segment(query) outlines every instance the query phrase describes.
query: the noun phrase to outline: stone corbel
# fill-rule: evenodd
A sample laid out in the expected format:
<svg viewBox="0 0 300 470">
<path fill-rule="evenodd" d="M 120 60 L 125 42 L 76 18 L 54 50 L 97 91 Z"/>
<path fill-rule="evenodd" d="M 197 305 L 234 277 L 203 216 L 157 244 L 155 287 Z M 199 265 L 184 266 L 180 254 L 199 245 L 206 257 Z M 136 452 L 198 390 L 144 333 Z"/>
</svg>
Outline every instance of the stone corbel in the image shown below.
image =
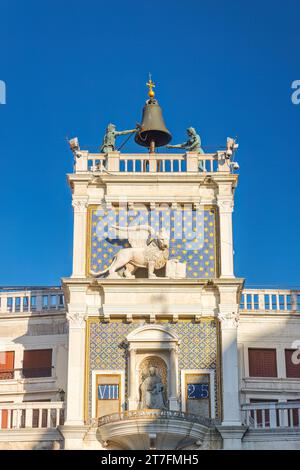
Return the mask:
<svg viewBox="0 0 300 470">
<path fill-rule="evenodd" d="M 106 205 L 105 209 L 108 211 L 111 211 L 113 208 L 112 202 L 108 201 L 106 201 Z"/>
<path fill-rule="evenodd" d="M 110 314 L 106 312 L 102 312 L 104 313 L 101 316 L 100 314 L 101 321 L 105 323 L 109 323 L 110 321 Z"/>
<path fill-rule="evenodd" d="M 149 318 L 149 322 L 151 323 L 155 323 L 156 319 L 156 315 L 155 313 L 151 313 Z"/>
<path fill-rule="evenodd" d="M 194 318 L 195 323 L 200 323 L 202 317 L 202 313 L 198 314 L 196 314 Z"/>
</svg>

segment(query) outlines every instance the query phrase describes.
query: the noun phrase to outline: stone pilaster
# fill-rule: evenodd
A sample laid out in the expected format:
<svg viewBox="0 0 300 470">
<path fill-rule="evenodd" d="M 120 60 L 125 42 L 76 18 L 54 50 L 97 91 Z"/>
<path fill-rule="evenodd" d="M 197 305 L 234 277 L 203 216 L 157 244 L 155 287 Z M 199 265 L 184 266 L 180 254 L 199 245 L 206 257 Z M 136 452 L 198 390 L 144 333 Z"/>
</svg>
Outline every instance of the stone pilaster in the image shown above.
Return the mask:
<svg viewBox="0 0 300 470">
<path fill-rule="evenodd" d="M 221 272 L 220 274 L 221 278 L 234 278 L 233 257 L 233 247 L 232 224 L 232 214 L 234 205 L 231 184 L 229 185 L 220 185 L 219 192 L 217 199 L 219 210 L 220 241 L 220 264 Z"/>
<path fill-rule="evenodd" d="M 87 217 L 88 197 L 79 197 L 74 197 L 72 203 L 74 210 L 73 252 L 73 270 L 72 277 L 79 278 L 85 277 L 86 261 L 86 237 L 87 221 Z"/>
<path fill-rule="evenodd" d="M 178 345 L 173 345 L 170 351 L 170 369 L 171 373 L 170 376 L 169 409 L 172 410 L 179 411 L 178 394 L 177 386 L 178 382 Z"/>
<path fill-rule="evenodd" d="M 222 425 L 218 429 L 223 438 L 223 449 L 237 449 L 241 448 L 241 440 L 245 431 L 241 421 L 241 413 L 239 395 L 238 364 L 237 333 L 239 322 L 239 307 L 237 302 L 238 296 L 237 286 L 233 285 L 219 286 L 220 298 L 218 317 L 220 322 L 222 353 L 222 404 L 223 414 Z"/>
<path fill-rule="evenodd" d="M 136 410 L 137 408 L 137 401 L 135 384 L 136 366 L 136 352 L 135 348 L 131 347 L 129 350 L 129 388 L 128 409 L 131 410 Z"/>
<path fill-rule="evenodd" d="M 84 383 L 85 361 L 85 330 L 86 326 L 85 317 L 85 311 L 74 310 L 69 307 L 69 311 L 67 314 L 67 318 L 69 325 L 69 337 L 68 360 L 67 400 L 67 406 L 66 425 L 84 425 Z"/>
</svg>

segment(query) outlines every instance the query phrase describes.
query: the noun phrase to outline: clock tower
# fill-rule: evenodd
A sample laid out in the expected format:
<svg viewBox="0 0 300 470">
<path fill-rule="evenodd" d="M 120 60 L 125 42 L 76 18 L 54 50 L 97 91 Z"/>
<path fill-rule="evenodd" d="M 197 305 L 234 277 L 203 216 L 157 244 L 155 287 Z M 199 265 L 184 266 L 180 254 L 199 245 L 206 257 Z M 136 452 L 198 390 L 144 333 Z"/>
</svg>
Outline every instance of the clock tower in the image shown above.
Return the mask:
<svg viewBox="0 0 300 470">
<path fill-rule="evenodd" d="M 143 110 L 142 122 L 134 129 L 119 132 L 114 124 L 108 124 L 99 154 L 81 149 L 77 138 L 70 141 L 74 157 L 74 172 L 68 175 L 74 213 L 73 266 L 72 276 L 63 279 L 69 327 L 68 377 L 66 422 L 62 429 L 66 448 L 125 449 L 165 449 L 186 448 L 239 448 L 244 431 L 241 425 L 238 376 L 237 333 L 239 322 L 239 302 L 244 280 L 234 276 L 232 228 L 232 218 L 238 166 L 234 159 L 237 143 L 229 137 L 223 148 L 207 154 L 202 148 L 200 138 L 194 126 L 187 129 L 187 141 L 181 144 L 169 145 L 172 136 L 163 119 L 162 110 L 154 94 L 154 83 L 149 79 L 149 96 Z M 121 134 L 135 135 L 135 142 L 145 150 L 130 154 L 117 151 L 116 142 Z"/>
</svg>

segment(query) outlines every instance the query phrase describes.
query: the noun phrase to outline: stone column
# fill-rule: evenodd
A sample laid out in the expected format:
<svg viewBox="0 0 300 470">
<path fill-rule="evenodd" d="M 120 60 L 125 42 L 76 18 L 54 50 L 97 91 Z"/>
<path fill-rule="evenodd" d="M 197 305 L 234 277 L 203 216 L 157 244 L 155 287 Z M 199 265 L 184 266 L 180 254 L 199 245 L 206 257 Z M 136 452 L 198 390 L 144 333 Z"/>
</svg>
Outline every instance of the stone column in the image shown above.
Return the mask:
<svg viewBox="0 0 300 470">
<path fill-rule="evenodd" d="M 73 242 L 73 270 L 72 277 L 79 278 L 85 277 L 86 261 L 86 240 L 87 218 L 87 214 L 88 200 L 85 196 L 85 198 L 74 198 L 72 202 L 74 209 L 74 219 Z"/>
<path fill-rule="evenodd" d="M 221 270 L 220 277 L 223 278 L 230 278 L 234 277 L 233 260 L 233 248 L 232 225 L 233 199 L 232 194 L 223 194 L 218 196 L 219 217 L 220 237 L 220 255 L 221 261 L 220 266 Z M 231 186 L 230 189 L 231 192 Z"/>
<path fill-rule="evenodd" d="M 136 410 L 137 408 L 136 387 L 136 351 L 132 346 L 129 350 L 129 388 L 128 409 L 131 410 Z"/>
<path fill-rule="evenodd" d="M 176 345 L 173 345 L 170 351 L 170 364 L 169 381 L 170 379 L 169 388 L 170 386 L 169 393 L 169 409 L 172 410 L 178 411 L 179 410 L 179 406 L 177 394 L 178 374 L 178 349 Z"/>
</svg>

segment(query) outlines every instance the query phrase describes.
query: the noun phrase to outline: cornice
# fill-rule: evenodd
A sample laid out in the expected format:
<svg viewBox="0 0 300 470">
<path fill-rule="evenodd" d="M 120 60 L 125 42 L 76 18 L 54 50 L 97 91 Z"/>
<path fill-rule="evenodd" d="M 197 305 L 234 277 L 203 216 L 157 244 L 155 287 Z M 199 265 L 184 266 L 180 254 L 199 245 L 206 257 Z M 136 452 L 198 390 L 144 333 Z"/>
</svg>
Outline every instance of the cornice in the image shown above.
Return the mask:
<svg viewBox="0 0 300 470">
<path fill-rule="evenodd" d="M 76 173 L 67 174 L 67 179 L 71 187 L 76 183 L 84 183 L 97 185 L 101 184 L 105 186 L 110 183 L 115 184 L 133 183 L 140 184 L 150 183 L 151 184 L 164 183 L 199 184 L 203 183 L 210 186 L 212 181 L 219 183 L 232 183 L 236 186 L 238 179 L 238 174 L 216 172 L 212 173 L 207 172 L 203 173 L 189 173 L 185 172 L 181 173 L 123 173 L 123 172 L 111 174 L 106 174 L 94 172 L 87 172 L 85 173 Z M 208 176 L 210 177 L 210 182 L 206 181 Z"/>
<path fill-rule="evenodd" d="M 209 288 L 220 286 L 235 286 L 242 287 L 244 283 L 244 278 L 218 278 L 207 280 L 209 279 L 191 279 L 187 278 L 183 279 L 156 278 L 152 279 L 145 278 L 125 279 L 127 278 L 113 279 L 106 278 L 96 279 L 91 277 L 79 278 L 65 277 L 61 279 L 63 285 L 77 285 L 82 286 L 86 285 L 95 286 L 101 285 L 105 286 L 123 286 L 127 285 L 132 286 L 146 286 L 153 285 L 157 286 L 164 285 L 191 286 L 195 287 L 202 286 Z"/>
</svg>

